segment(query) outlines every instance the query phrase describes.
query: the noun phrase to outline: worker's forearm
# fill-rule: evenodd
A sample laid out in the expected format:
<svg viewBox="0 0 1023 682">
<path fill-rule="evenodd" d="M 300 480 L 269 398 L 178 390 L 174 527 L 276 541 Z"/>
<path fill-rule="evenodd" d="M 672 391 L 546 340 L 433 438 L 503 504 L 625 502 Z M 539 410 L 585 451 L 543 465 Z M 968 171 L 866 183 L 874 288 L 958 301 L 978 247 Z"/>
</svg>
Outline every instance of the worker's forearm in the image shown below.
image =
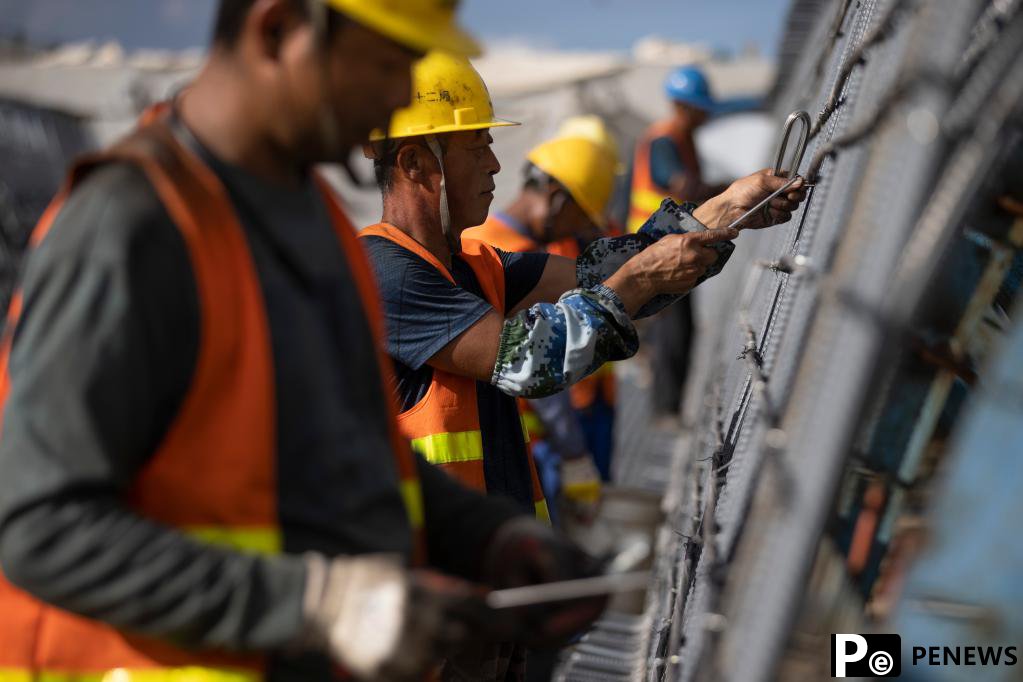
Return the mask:
<svg viewBox="0 0 1023 682">
<path fill-rule="evenodd" d="M 177 531 L 141 518 L 111 498 L 81 495 L 45 500 L 5 519 L 0 530 L 0 565 L 8 580 L 41 600 L 86 617 L 96 619 L 125 630 L 172 640 L 187 647 L 262 651 L 282 648 L 297 638 L 303 625 L 302 604 L 305 569 L 299 556 L 268 557 L 241 553 L 200 543 Z"/>
<path fill-rule="evenodd" d="M 706 224 L 700 219 L 700 215 L 714 217 L 714 205 L 707 209 L 690 204 L 685 204 L 681 222 L 661 220 L 648 221 L 637 233 L 618 237 L 600 239 L 593 242 L 577 260 L 576 270 L 579 287 L 591 287 L 602 282 L 617 293 L 628 313 L 634 320 L 652 315 L 681 298 L 675 295 L 654 295 L 650 283 L 645 281 L 641 274 L 625 266 L 636 255 L 666 235 L 706 229 Z"/>
<path fill-rule="evenodd" d="M 655 295 L 651 283 L 626 262 L 626 263 L 607 279 L 604 284 L 616 292 L 629 316 L 634 318 L 643 306 Z"/>
<path fill-rule="evenodd" d="M 630 318 L 616 292 L 602 284 L 590 288 L 570 290 L 554 304 L 538 304 L 510 318 L 504 323 L 491 382 L 506 394 L 531 398 L 547 396 L 562 390 L 592 373 L 605 362 L 630 357 L 638 348 L 638 337 Z"/>
<path fill-rule="evenodd" d="M 716 229 L 726 227 L 731 223 L 725 203 L 719 200 L 718 196 L 713 196 L 692 211 L 692 216 L 709 229 Z"/>
<path fill-rule="evenodd" d="M 536 286 L 528 295 L 524 297 L 514 309 L 509 312 L 513 315 L 534 305 L 541 302 L 553 303 L 559 299 L 564 293 L 577 287 L 576 262 L 572 259 L 555 255 L 549 255 L 540 280 Z"/>
</svg>

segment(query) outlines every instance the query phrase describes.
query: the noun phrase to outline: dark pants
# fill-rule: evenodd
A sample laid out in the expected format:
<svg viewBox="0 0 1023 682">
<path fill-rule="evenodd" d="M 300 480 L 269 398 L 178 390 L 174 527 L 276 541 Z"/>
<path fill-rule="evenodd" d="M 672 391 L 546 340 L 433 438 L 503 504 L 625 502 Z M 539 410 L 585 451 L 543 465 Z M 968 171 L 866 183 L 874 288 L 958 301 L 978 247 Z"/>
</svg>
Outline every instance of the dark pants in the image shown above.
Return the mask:
<svg viewBox="0 0 1023 682">
<path fill-rule="evenodd" d="M 655 416 L 678 415 L 681 409 L 683 390 L 688 373 L 690 355 L 694 337 L 694 327 L 693 310 L 690 295 L 659 313 L 650 323 L 648 333 L 653 383 L 652 405 Z"/>
</svg>

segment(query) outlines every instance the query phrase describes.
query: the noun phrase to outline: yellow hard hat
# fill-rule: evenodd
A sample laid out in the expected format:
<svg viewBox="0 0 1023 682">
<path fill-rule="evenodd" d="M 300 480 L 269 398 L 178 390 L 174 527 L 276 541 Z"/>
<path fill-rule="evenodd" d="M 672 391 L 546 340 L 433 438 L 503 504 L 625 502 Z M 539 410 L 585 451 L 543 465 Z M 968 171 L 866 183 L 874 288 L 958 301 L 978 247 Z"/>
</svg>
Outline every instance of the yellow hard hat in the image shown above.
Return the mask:
<svg viewBox="0 0 1023 682">
<path fill-rule="evenodd" d="M 564 186 L 576 202 L 596 225 L 602 228 L 606 226 L 604 211 L 613 191 L 617 164 L 607 149 L 594 141 L 583 137 L 564 137 L 553 139 L 541 144 L 530 151 L 527 157 L 530 162 Z"/>
<path fill-rule="evenodd" d="M 483 80 L 467 59 L 442 51 L 433 51 L 416 63 L 413 69 L 413 89 L 411 106 L 396 111 L 392 116 L 387 138 L 399 138 L 496 127 L 520 125 L 518 123 L 495 118 L 489 93 Z M 381 131 L 374 131 L 370 139 L 376 141 L 386 138 Z"/>
<path fill-rule="evenodd" d="M 562 122 L 555 136 L 556 138 L 573 137 L 580 137 L 589 139 L 601 146 L 611 155 L 615 162 L 618 171 L 622 173 L 619 148 L 617 141 L 601 117 L 594 114 L 569 117 Z"/>
<path fill-rule="evenodd" d="M 425 53 L 434 49 L 446 50 L 459 55 L 476 56 L 481 53 L 480 47 L 473 37 L 454 21 L 458 0 L 324 0 L 328 5 L 358 22 L 408 47 Z"/>
</svg>

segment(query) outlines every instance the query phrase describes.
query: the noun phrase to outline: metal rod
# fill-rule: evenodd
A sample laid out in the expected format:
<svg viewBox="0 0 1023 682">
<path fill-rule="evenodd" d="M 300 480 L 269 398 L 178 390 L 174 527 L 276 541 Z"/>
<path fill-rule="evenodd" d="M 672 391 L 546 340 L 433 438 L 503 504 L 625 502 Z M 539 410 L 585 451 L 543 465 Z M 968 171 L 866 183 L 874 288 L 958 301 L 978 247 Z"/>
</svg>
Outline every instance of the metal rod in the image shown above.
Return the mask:
<svg viewBox="0 0 1023 682">
<path fill-rule="evenodd" d="M 488 594 L 486 599 L 488 607 L 497 610 L 562 601 L 580 598 L 644 590 L 648 586 L 652 577 L 648 570 L 627 573 L 606 575 L 588 578 L 540 584 L 494 591 Z"/>
</svg>

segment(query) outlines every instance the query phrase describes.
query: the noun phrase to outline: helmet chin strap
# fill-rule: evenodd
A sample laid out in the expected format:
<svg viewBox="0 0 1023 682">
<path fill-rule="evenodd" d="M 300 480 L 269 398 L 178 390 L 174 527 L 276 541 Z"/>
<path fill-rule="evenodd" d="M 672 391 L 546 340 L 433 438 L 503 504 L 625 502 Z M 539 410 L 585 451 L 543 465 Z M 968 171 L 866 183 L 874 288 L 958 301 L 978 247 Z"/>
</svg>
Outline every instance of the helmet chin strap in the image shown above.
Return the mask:
<svg viewBox="0 0 1023 682">
<path fill-rule="evenodd" d="M 438 161 L 441 175 L 439 212 L 442 232 L 446 241 L 452 256 L 458 255 L 461 251 L 460 239 L 453 234 L 451 216 L 449 206 L 444 165 L 443 150 L 436 135 L 426 135 L 425 140 L 429 148 Z"/>
</svg>

